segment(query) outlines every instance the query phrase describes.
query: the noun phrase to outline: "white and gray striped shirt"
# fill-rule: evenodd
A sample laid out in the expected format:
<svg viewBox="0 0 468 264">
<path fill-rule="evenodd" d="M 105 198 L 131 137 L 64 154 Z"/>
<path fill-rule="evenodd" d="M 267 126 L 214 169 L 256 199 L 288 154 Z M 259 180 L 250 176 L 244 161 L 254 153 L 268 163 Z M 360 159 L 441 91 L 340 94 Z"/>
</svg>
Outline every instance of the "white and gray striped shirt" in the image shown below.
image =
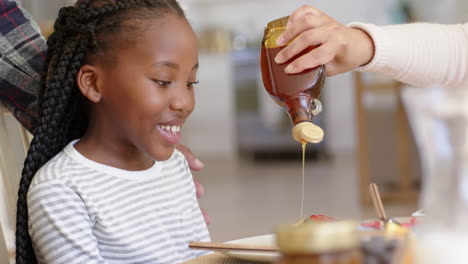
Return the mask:
<svg viewBox="0 0 468 264">
<path fill-rule="evenodd" d="M 155 163 L 151 168 L 143 171 L 127 171 L 97 163 L 84 157 L 73 147 L 75 140 L 39 170 L 35 176 L 28 192 L 29 230 L 33 242 L 33 246 L 39 263 L 55 264 L 62 263 L 70 264 L 77 263 L 163 263 L 171 264 L 179 263 L 207 252 L 188 249 L 189 241 L 209 241 L 208 231 L 197 201 L 192 177 L 186 160 L 177 149 L 169 160 Z"/>
</svg>

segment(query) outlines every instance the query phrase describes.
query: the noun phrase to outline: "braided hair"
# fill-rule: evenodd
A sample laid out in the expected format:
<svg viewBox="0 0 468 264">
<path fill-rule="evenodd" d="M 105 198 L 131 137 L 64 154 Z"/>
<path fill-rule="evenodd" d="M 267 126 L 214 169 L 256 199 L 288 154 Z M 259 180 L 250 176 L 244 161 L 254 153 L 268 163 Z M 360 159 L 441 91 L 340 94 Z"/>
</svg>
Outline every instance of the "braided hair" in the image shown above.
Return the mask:
<svg viewBox="0 0 468 264">
<path fill-rule="evenodd" d="M 127 45 L 136 37 L 133 23 L 125 23 L 134 20 L 148 20 L 170 12 L 185 19 L 185 15 L 176 0 L 80 0 L 72 7 L 64 7 L 59 11 L 59 15 L 54 25 L 54 32 L 47 41 L 48 49 L 45 71 L 42 77 L 42 84 L 39 101 L 40 105 L 39 116 L 34 134 L 24 165 L 18 193 L 16 235 L 16 264 L 23 264 L 37 263 L 28 229 L 27 193 L 34 176 L 41 167 L 64 148 L 69 142 L 82 136 L 87 128 L 90 112 L 87 100 L 81 93 L 76 83 L 77 74 L 82 65 L 92 56 L 104 61 L 112 59 L 112 55 L 107 53 L 118 45 Z"/>
</svg>

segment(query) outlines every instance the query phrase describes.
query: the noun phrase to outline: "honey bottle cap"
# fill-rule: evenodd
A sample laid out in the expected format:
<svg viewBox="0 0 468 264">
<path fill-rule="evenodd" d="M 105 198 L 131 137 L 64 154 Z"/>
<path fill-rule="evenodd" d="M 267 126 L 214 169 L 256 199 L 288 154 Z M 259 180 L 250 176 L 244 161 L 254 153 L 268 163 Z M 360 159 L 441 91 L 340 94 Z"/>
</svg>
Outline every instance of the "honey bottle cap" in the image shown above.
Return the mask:
<svg viewBox="0 0 468 264">
<path fill-rule="evenodd" d="M 322 141 L 324 136 L 324 132 L 323 131 L 320 127 L 316 125 L 311 122 L 300 122 L 294 126 L 292 130 L 293 138 L 300 143 L 304 141 L 306 141 L 312 143 L 318 143 Z"/>
</svg>

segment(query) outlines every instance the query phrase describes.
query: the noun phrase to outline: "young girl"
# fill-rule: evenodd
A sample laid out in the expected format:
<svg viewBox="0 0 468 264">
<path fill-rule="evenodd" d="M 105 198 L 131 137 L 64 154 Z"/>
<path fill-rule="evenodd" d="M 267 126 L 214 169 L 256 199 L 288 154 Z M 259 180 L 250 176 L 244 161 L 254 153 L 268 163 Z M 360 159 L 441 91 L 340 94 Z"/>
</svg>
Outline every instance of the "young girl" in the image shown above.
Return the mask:
<svg viewBox="0 0 468 264">
<path fill-rule="evenodd" d="M 195 190 L 186 159 L 173 147 L 181 141 L 180 128 L 194 108 L 194 87 L 198 65 L 197 39 L 176 0 L 80 0 L 75 6 L 61 9 L 48 43 L 48 65 L 41 97 L 41 111 L 34 137 L 24 165 L 18 198 L 16 242 L 18 264 L 29 263 L 179 263 L 204 253 L 188 249 L 188 241 L 209 241 L 209 235 L 195 196 Z"/>
</svg>

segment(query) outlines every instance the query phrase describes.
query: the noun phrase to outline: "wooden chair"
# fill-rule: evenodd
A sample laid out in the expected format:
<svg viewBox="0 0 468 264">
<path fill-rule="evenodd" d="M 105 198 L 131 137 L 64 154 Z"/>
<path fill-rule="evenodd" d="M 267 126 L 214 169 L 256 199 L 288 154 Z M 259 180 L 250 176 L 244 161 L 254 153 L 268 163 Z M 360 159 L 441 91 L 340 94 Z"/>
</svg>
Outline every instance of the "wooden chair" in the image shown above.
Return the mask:
<svg viewBox="0 0 468 264">
<path fill-rule="evenodd" d="M 23 162 L 29 147 L 30 137 L 28 133 L 16 120 L 12 115 L 4 106 L 0 104 L 0 263 L 14 263 L 14 229 L 16 221 L 16 203 L 18 186 Z"/>
<path fill-rule="evenodd" d="M 393 94 L 396 101 L 393 111 L 393 115 L 396 122 L 392 123 L 390 131 L 386 131 L 396 138 L 396 144 L 392 150 L 384 149 L 380 151 L 395 151 L 397 156 L 396 163 L 388 166 L 395 166 L 397 173 L 396 186 L 395 190 L 387 191 L 383 188 L 381 195 L 383 200 L 401 202 L 416 202 L 419 195 L 419 190 L 415 188 L 414 182 L 415 174 L 418 174 L 418 167 L 419 161 L 418 156 L 414 154 L 415 147 L 404 104 L 400 95 L 400 91 L 401 83 L 391 80 L 376 83 L 365 81 L 362 73 L 355 72 L 356 105 L 357 131 L 358 136 L 357 145 L 357 156 L 359 172 L 360 190 L 361 201 L 365 204 L 370 204 L 369 188 L 369 183 L 375 179 L 375 175 L 370 170 L 372 159 L 375 158 L 370 153 L 369 136 L 370 126 L 368 121 L 369 113 L 365 106 L 364 97 L 367 92 L 380 92 Z M 387 135 L 381 135 L 383 139 Z"/>
<path fill-rule="evenodd" d="M 10 252 L 7 247 L 3 231 L 3 227 L 1 225 L 0 228 L 0 262 L 3 263 L 11 263 L 12 259 L 10 257 Z"/>
</svg>

